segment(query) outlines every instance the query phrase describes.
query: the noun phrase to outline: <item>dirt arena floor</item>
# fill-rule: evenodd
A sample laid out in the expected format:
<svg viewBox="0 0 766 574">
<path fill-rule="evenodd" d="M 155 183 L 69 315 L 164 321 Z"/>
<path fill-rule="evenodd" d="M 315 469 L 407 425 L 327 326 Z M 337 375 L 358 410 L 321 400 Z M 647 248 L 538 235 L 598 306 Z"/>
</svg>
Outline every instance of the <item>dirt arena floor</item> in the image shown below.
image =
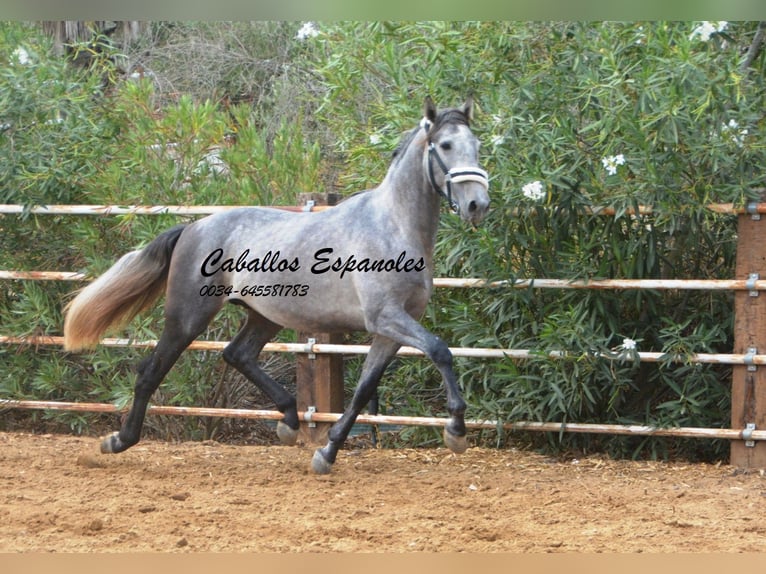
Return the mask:
<svg viewBox="0 0 766 574">
<path fill-rule="evenodd" d="M 215 442 L 171 444 L 149 440 L 120 455 L 100 455 L 96 438 L 0 432 L 0 552 L 343 552 L 516 552 L 539 553 L 582 552 L 656 553 L 661 552 L 766 552 L 766 476 L 761 472 L 743 473 L 725 465 L 615 461 L 595 457 L 560 461 L 517 450 L 471 449 L 459 457 L 443 449 L 426 450 L 350 449 L 341 452 L 331 475 L 317 476 L 308 471 L 313 448 L 303 447 L 221 445 Z"/>
</svg>

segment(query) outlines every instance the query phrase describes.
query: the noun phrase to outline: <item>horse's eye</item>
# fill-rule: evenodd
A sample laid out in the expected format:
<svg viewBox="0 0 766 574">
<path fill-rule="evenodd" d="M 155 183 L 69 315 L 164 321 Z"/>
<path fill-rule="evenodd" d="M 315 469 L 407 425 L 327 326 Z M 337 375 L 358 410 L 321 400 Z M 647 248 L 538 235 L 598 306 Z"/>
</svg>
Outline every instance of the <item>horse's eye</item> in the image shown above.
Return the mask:
<svg viewBox="0 0 766 574">
<path fill-rule="evenodd" d="M 447 141 L 448 142 L 442 142 L 440 145 L 441 148 L 446 151 L 449 151 L 452 147 L 451 143 Z"/>
</svg>

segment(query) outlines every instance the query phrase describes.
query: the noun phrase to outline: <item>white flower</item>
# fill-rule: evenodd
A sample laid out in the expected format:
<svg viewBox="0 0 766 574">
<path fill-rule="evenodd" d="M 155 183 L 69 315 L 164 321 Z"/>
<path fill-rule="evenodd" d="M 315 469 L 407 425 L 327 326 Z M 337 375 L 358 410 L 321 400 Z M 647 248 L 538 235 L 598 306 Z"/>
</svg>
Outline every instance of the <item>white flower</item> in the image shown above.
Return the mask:
<svg viewBox="0 0 766 574">
<path fill-rule="evenodd" d="M 224 176 L 229 174 L 229 167 L 226 163 L 220 156 L 220 149 L 214 148 L 207 152 L 204 156 L 198 163 L 194 170 L 194 174 L 198 175 L 203 174 L 208 174 L 214 176 Z"/>
<path fill-rule="evenodd" d="M 30 58 L 28 52 L 22 47 L 18 47 L 14 50 L 13 55 L 17 62 L 23 65 L 30 64 Z"/>
<path fill-rule="evenodd" d="M 491 143 L 493 147 L 497 147 L 503 144 L 505 140 L 505 137 L 501 135 L 493 135 L 491 139 Z"/>
<path fill-rule="evenodd" d="M 725 136 L 729 136 L 731 141 L 740 147 L 743 147 L 744 139 L 749 133 L 747 128 L 739 129 L 739 124 L 735 119 L 731 119 L 727 124 L 722 124 L 721 129 L 721 134 Z"/>
<path fill-rule="evenodd" d="M 612 349 L 604 354 L 604 356 L 618 361 L 637 360 L 639 359 L 639 354 L 637 351 L 637 342 L 630 338 L 624 338 L 622 344 L 612 347 Z"/>
<path fill-rule="evenodd" d="M 155 74 L 151 70 L 141 67 L 132 72 L 128 75 L 128 79 L 133 80 L 140 80 L 146 78 L 154 78 Z"/>
<path fill-rule="evenodd" d="M 623 154 L 618 154 L 618 155 L 606 157 L 602 158 L 602 165 L 607 171 L 608 175 L 615 175 L 617 172 L 617 167 L 625 164 L 625 159 Z"/>
<path fill-rule="evenodd" d="M 374 146 L 380 144 L 382 140 L 382 139 L 381 135 L 377 133 L 374 133 L 369 136 L 369 140 L 370 144 Z"/>
<path fill-rule="evenodd" d="M 621 346 L 621 349 L 626 350 L 635 350 L 636 348 L 636 341 L 630 338 L 625 338 Z"/>
<path fill-rule="evenodd" d="M 723 32 L 728 26 L 728 21 L 703 21 L 693 30 L 689 38 L 691 41 L 698 37 L 702 42 L 707 42 L 713 34 Z"/>
<path fill-rule="evenodd" d="M 296 35 L 296 39 L 303 41 L 304 40 L 318 36 L 320 32 L 318 30 L 313 22 L 305 22 L 299 30 Z"/>
<path fill-rule="evenodd" d="M 646 41 L 646 33 L 645 35 L 643 26 L 639 26 L 637 29 L 637 37 L 635 41 L 636 46 L 637 45 L 641 45 L 645 43 Z"/>
<path fill-rule="evenodd" d="M 545 192 L 543 188 L 542 183 L 538 180 L 539 181 L 534 181 L 527 184 L 522 187 L 522 191 L 524 196 L 533 201 L 539 201 L 544 198 Z"/>
</svg>

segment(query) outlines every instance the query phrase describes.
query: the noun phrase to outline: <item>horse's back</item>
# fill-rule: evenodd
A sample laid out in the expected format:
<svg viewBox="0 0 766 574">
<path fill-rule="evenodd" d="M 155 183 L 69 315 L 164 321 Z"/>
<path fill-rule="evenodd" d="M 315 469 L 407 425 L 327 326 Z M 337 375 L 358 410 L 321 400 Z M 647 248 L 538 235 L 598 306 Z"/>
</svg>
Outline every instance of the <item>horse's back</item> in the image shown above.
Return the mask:
<svg viewBox="0 0 766 574">
<path fill-rule="evenodd" d="M 396 305 L 420 314 L 430 296 L 431 284 L 430 254 L 419 253 L 410 238 L 400 233 L 394 221 L 385 218 L 385 211 L 378 206 L 381 197 L 368 192 L 356 195 L 330 209 L 319 212 L 295 212 L 263 207 L 249 207 L 218 213 L 199 220 L 188 227 L 178 242 L 168 286 L 168 296 L 182 299 L 188 303 L 196 298 L 220 298 L 219 306 L 226 301 L 237 300 L 276 323 L 290 328 L 335 331 L 363 330 L 368 327 L 370 318 L 386 305 Z M 203 306 L 214 307 L 214 303 L 202 302 Z"/>
</svg>

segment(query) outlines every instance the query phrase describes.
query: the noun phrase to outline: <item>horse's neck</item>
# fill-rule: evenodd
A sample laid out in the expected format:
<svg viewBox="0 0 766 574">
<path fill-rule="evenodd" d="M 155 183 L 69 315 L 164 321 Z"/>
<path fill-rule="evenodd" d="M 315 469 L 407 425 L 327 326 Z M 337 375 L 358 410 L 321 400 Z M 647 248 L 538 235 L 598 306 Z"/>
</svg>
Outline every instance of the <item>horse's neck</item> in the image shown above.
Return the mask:
<svg viewBox="0 0 766 574">
<path fill-rule="evenodd" d="M 423 162 L 423 146 L 413 142 L 400 162 L 389 170 L 381 186 L 384 190 L 383 196 L 399 226 L 408 237 L 419 242 L 429 261 L 435 244 L 439 221 L 440 197 L 430 186 Z"/>
</svg>

